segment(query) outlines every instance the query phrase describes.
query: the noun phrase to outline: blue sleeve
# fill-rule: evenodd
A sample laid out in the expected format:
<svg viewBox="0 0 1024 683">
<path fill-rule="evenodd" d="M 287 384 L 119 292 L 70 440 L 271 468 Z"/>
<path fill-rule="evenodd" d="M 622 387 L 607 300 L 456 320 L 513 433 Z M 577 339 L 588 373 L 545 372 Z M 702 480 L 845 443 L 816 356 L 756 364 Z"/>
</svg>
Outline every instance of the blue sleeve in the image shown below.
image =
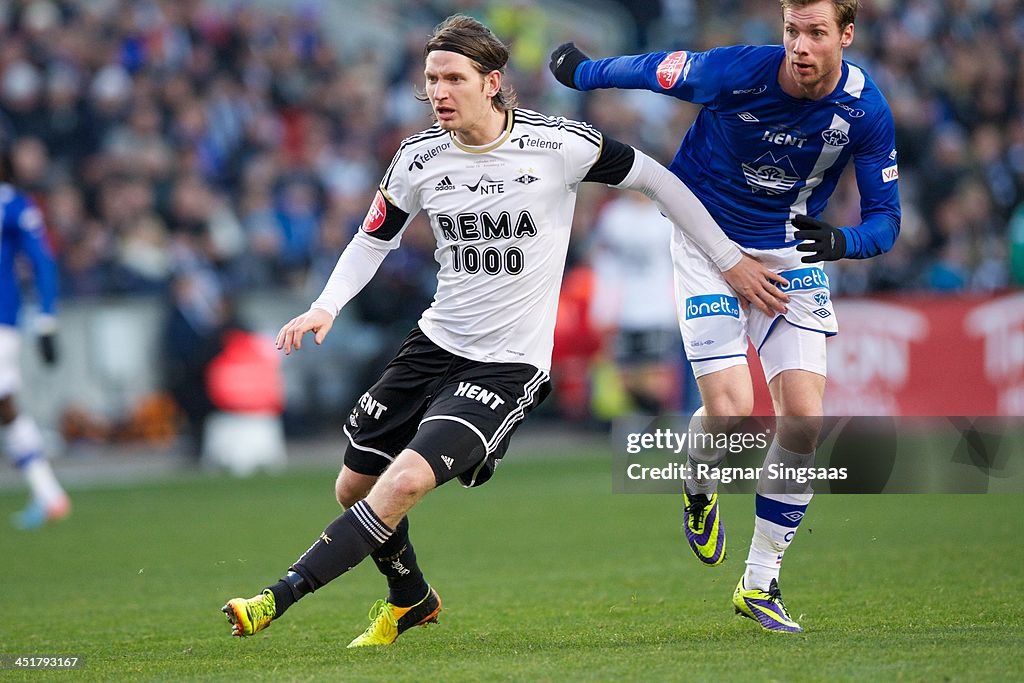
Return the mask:
<svg viewBox="0 0 1024 683">
<path fill-rule="evenodd" d="M 616 57 L 582 62 L 577 68 L 574 77 L 575 83 L 580 90 L 589 90 L 601 88 L 643 89 L 673 96 L 690 102 L 707 105 L 716 99 L 720 91 L 724 68 L 729 61 L 726 57 L 724 48 L 717 48 L 707 52 L 657 52 L 640 55 Z"/>
<path fill-rule="evenodd" d="M 886 252 L 893 247 L 900 230 L 901 213 L 899 195 L 894 126 L 891 111 L 885 105 L 872 134 L 854 155 L 854 162 L 858 189 L 861 199 L 861 225 L 842 228 L 847 241 L 845 258 L 859 259 L 872 257 Z"/>
<path fill-rule="evenodd" d="M 17 220 L 22 251 L 28 258 L 32 265 L 41 314 L 54 315 L 56 310 L 58 283 L 57 267 L 47 242 L 41 212 L 30 202 L 26 200 Z"/>
</svg>

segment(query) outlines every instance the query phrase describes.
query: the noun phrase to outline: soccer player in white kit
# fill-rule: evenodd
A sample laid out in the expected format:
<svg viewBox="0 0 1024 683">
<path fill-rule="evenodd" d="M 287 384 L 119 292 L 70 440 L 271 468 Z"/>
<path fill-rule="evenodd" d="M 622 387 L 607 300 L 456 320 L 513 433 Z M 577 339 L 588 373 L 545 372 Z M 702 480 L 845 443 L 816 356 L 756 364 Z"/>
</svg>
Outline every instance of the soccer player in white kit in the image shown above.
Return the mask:
<svg viewBox="0 0 1024 683">
<path fill-rule="evenodd" d="M 690 191 L 668 171 L 633 148 L 603 136 L 589 125 L 517 108 L 514 94 L 502 82 L 509 51 L 488 29 L 472 18 L 456 15 L 439 24 L 425 46 L 425 100 L 431 104 L 436 125 L 404 140 L 387 170 L 360 230 L 347 246 L 319 299 L 280 330 L 276 345 L 286 353 L 301 348 L 301 337 L 310 330 L 321 344 L 341 308 L 365 286 L 389 251 L 397 247 L 414 213 L 426 211 L 437 243 L 438 285 L 434 300 L 375 385 L 362 395 L 343 427 L 350 442 L 336 485 L 337 500 L 347 510 L 330 524 L 280 580 L 251 599 L 233 598 L 223 607 L 235 636 L 247 636 L 265 628 L 295 602 L 371 556 L 389 583 L 389 597 L 373 605 L 370 626 L 348 646 L 389 645 L 408 628 L 436 621 L 442 601 L 424 579 L 409 541 L 407 512 L 431 490 L 457 477 L 468 488 L 489 480 L 520 421 L 546 396 L 556 311 L 578 184 L 589 180 L 648 193 L 757 307 L 783 309 L 786 298 L 773 283 L 785 281 L 742 253 L 716 226 Z"/>
<path fill-rule="evenodd" d="M 644 415 L 659 415 L 669 411 L 678 387 L 677 375 L 682 352 L 673 290 L 674 273 L 670 247 L 674 227 L 660 212 L 657 206 L 639 193 L 624 193 L 605 204 L 597 218 L 591 240 L 590 257 L 594 286 L 590 309 L 590 320 L 603 334 L 606 356 L 614 363 L 624 391 L 637 412 Z"/>
</svg>

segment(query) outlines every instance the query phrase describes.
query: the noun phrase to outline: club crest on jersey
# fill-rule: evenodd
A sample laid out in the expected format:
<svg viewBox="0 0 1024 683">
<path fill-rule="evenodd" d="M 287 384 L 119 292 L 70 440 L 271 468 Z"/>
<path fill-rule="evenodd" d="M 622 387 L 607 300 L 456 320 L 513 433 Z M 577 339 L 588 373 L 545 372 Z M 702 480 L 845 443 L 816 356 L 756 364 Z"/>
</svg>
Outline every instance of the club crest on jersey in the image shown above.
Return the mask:
<svg viewBox="0 0 1024 683">
<path fill-rule="evenodd" d="M 846 132 L 839 129 L 831 128 L 822 132 L 822 139 L 828 144 L 832 146 L 844 146 L 849 143 L 850 139 Z"/>
<path fill-rule="evenodd" d="M 777 159 L 772 152 L 767 152 L 752 163 L 742 163 L 742 170 L 745 178 L 754 193 L 761 191 L 771 195 L 781 194 L 791 189 L 800 179 L 788 155 Z"/>
<path fill-rule="evenodd" d="M 362 227 L 363 231 L 367 233 L 372 233 L 379 229 L 383 224 L 385 220 L 387 212 L 387 204 L 381 192 L 378 190 L 375 196 L 372 204 L 364 220 Z"/>
<path fill-rule="evenodd" d="M 656 74 L 659 85 L 664 89 L 671 89 L 677 82 L 687 63 L 687 55 L 685 51 L 676 51 L 666 56 L 658 66 Z"/>
</svg>

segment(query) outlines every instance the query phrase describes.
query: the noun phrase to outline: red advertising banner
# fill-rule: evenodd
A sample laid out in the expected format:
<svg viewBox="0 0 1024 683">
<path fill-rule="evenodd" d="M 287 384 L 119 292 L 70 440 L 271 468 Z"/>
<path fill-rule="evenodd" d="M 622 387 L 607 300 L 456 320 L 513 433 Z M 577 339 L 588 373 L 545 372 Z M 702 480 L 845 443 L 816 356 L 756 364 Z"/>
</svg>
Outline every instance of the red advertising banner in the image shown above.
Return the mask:
<svg viewBox="0 0 1024 683">
<path fill-rule="evenodd" d="M 841 332 L 828 341 L 828 384 L 825 395 L 825 414 L 830 415 L 956 416 L 963 415 L 1024 415 L 1024 292 L 992 297 L 898 297 L 835 300 L 834 304 Z M 764 415 L 771 405 L 765 385 L 760 385 L 755 412 Z"/>
</svg>

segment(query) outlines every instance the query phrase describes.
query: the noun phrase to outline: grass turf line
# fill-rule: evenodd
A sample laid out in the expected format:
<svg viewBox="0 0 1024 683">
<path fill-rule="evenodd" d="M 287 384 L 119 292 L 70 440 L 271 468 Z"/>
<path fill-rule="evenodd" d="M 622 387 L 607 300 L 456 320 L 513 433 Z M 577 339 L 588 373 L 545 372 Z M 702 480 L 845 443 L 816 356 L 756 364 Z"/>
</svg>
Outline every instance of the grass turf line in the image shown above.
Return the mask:
<svg viewBox="0 0 1024 683">
<path fill-rule="evenodd" d="M 469 491 L 451 485 L 431 494 L 411 515 L 411 533 L 422 567 L 445 601 L 440 625 L 408 631 L 392 648 L 349 651 L 344 646 L 366 626 L 366 610 L 386 589 L 369 561 L 304 600 L 271 628 L 249 639 L 233 639 L 219 608 L 230 597 L 251 595 L 278 577 L 336 514 L 332 473 L 298 473 L 240 481 L 222 477 L 168 481 L 123 490 L 76 491 L 74 515 L 64 523 L 32 534 L 2 530 L 4 619 L 0 623 L 0 654 L 79 654 L 87 659 L 75 680 L 233 680 L 242 675 L 251 680 L 675 680 L 711 677 L 715 680 L 1005 680 L 1014 674 L 1024 631 L 1024 614 L 1011 589 L 1021 580 L 1024 552 L 1016 528 L 1024 507 L 1020 495 L 817 496 L 786 560 L 781 584 L 790 610 L 809 632 L 793 637 L 762 633 L 753 622 L 733 616 L 729 597 L 742 570 L 752 526 L 752 495 L 725 495 L 722 502 L 731 555 L 723 566 L 707 570 L 688 554 L 680 527 L 681 500 L 673 496 L 610 494 L 610 460 L 601 457 L 537 458 L 516 462 L 513 456 L 484 488 Z M 21 495 L 0 495 L 3 519 L 22 503 Z M 30 681 L 38 672 L 5 672 L 5 677 Z"/>
</svg>

